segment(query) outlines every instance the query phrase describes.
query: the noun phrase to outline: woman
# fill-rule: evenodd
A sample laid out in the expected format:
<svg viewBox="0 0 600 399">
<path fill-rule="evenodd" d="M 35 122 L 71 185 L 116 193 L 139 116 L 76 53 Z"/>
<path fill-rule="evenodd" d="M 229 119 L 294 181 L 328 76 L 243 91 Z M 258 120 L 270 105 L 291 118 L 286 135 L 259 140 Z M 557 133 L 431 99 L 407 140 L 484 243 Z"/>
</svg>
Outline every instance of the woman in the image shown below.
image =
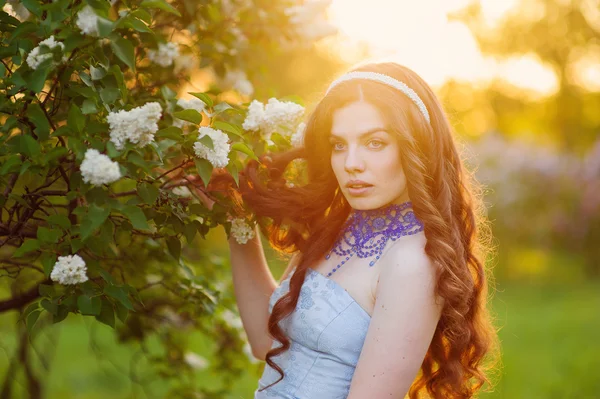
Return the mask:
<svg viewBox="0 0 600 399">
<path fill-rule="evenodd" d="M 278 286 L 269 270 L 258 237 L 243 245 L 230 238 L 234 289 L 241 316 L 254 356 L 267 362 L 254 398 L 387 398 L 416 398 L 425 391 L 433 398 L 471 398 L 488 379 L 483 360 L 495 350 L 497 339 L 487 308 L 487 283 L 483 260 L 481 227 L 477 196 L 457 152 L 449 123 L 439 102 L 429 86 L 414 71 L 394 63 L 375 63 L 361 66 L 333 82 L 308 119 L 305 132 L 304 149 L 271 156 L 266 181 L 258 162 L 249 163 L 242 180 L 243 201 L 254 211 L 273 248 L 294 254 Z M 309 183 L 295 187 L 282 179 L 286 165 L 297 156 L 306 159 Z"/>
</svg>

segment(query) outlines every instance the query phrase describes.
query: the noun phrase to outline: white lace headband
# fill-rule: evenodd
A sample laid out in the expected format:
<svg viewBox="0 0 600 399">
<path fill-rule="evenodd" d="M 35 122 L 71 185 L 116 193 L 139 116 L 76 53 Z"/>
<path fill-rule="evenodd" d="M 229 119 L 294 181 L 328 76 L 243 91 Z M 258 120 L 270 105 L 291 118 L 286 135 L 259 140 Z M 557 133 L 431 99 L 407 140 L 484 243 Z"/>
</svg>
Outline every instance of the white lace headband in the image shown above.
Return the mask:
<svg viewBox="0 0 600 399">
<path fill-rule="evenodd" d="M 429 124 L 430 123 L 430 119 L 428 111 L 424 103 L 413 89 L 410 88 L 404 83 L 387 75 L 375 72 L 361 71 L 353 71 L 343 75 L 331 83 L 325 94 L 326 96 L 332 88 L 343 82 L 355 79 L 363 79 L 375 81 L 382 83 L 397 89 L 404 93 L 407 96 L 415 103 Z"/>
</svg>

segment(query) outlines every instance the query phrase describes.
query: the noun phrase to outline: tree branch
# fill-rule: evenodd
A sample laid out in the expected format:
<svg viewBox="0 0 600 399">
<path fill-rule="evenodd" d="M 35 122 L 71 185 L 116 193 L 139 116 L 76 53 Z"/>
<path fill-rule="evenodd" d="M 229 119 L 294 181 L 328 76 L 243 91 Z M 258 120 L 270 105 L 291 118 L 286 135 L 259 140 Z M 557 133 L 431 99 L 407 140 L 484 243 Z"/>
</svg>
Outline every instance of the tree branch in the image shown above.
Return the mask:
<svg viewBox="0 0 600 399">
<path fill-rule="evenodd" d="M 17 309 L 27 305 L 27 304 L 36 299 L 40 296 L 39 291 L 39 285 L 51 283 L 51 279 L 46 279 L 39 284 L 27 291 L 23 294 L 0 302 L 0 313 L 10 310 Z"/>
</svg>

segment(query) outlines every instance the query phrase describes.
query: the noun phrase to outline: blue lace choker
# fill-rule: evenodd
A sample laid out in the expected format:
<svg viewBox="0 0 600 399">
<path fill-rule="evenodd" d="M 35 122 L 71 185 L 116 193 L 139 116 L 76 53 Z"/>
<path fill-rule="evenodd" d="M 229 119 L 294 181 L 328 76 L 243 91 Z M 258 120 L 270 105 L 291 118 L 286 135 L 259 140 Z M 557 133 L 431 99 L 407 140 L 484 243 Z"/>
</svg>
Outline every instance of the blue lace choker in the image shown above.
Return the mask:
<svg viewBox="0 0 600 399">
<path fill-rule="evenodd" d="M 328 273 L 327 277 L 331 276 L 355 254 L 360 258 L 371 257 L 375 254 L 375 258 L 369 262 L 369 267 L 373 266 L 380 257 L 387 243 L 390 239 L 394 241 L 403 236 L 410 235 L 423 231 L 423 223 L 417 219 L 412 210 L 412 202 L 406 202 L 399 205 L 393 204 L 372 210 L 353 210 L 342 228 L 342 232 L 331 250 L 324 258 L 329 259 L 333 252 L 345 259 Z M 411 210 L 404 212 L 409 207 Z"/>
</svg>

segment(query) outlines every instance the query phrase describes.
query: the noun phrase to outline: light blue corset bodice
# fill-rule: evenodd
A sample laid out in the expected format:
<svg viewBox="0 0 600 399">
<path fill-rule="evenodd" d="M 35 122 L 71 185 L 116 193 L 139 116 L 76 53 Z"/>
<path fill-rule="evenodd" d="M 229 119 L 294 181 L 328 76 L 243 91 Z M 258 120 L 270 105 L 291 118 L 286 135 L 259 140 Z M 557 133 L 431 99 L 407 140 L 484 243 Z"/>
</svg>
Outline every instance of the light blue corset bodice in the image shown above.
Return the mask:
<svg viewBox="0 0 600 399">
<path fill-rule="evenodd" d="M 351 296 L 342 286 L 314 270 L 308 268 L 296 309 L 287 317 L 280 321 L 280 325 L 290 340 L 291 348 L 273 359 L 285 372 L 285 378 L 266 390 L 255 392 L 255 399 L 273 398 L 292 399 L 343 399 L 347 397 L 354 372 L 363 345 L 371 317 Z M 280 374 L 266 363 L 263 374 L 258 383 L 260 389 L 279 379 Z M 275 302 L 289 290 L 290 274 L 272 294 L 269 304 L 269 312 L 271 312 Z M 280 343 L 274 339 L 273 348 L 279 347 Z"/>
</svg>

